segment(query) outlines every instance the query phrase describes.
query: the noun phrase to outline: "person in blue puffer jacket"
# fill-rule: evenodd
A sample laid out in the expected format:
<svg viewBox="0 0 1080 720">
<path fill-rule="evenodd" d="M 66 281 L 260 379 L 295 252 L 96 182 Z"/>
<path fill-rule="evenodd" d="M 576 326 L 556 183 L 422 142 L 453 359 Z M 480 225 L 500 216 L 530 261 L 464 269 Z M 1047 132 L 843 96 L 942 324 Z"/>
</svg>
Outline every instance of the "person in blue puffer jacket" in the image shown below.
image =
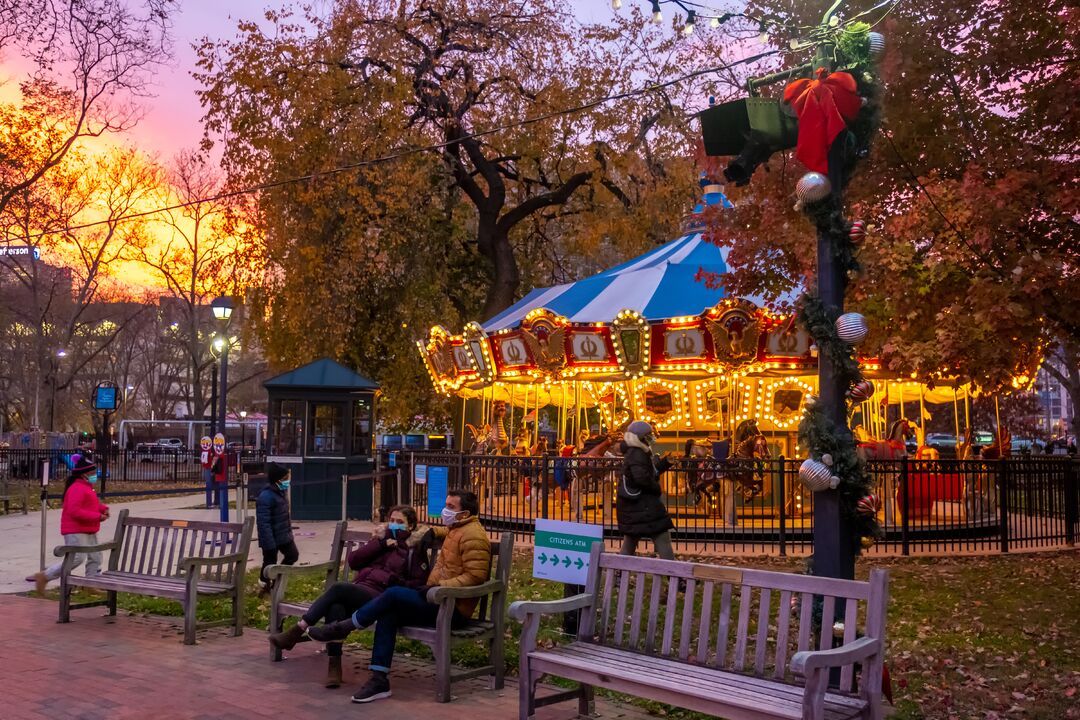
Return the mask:
<svg viewBox="0 0 1080 720">
<path fill-rule="evenodd" d="M 268 484 L 259 494 L 256 501 L 256 520 L 258 535 L 258 543 L 263 555 L 260 577 L 264 585 L 264 590 L 269 590 L 269 581 L 265 574 L 266 567 L 278 563 L 278 554 L 282 555 L 281 564 L 292 565 L 298 561 L 299 553 L 293 538 L 289 505 L 286 493 L 291 480 L 289 470 L 278 463 L 268 463 L 266 468 Z"/>
</svg>

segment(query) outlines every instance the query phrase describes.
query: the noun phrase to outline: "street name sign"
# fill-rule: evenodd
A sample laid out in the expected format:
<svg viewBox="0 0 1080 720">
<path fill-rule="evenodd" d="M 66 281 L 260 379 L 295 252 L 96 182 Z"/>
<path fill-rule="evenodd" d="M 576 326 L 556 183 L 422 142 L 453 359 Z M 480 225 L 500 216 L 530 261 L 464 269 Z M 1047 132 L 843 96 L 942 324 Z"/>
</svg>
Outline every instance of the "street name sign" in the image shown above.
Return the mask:
<svg viewBox="0 0 1080 720">
<path fill-rule="evenodd" d="M 603 527 L 599 525 L 540 519 L 536 519 L 533 573 L 534 578 L 546 579 L 569 584 L 584 585 L 588 575 L 590 556 L 592 545 L 603 538 Z"/>
</svg>

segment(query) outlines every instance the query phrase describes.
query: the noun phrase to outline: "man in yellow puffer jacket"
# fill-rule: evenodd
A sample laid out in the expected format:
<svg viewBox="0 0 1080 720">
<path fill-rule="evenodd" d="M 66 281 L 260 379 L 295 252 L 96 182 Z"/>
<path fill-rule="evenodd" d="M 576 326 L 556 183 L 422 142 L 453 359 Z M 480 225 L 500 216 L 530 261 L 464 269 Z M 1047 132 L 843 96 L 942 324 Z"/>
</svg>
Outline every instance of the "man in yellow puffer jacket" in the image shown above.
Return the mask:
<svg viewBox="0 0 1080 720">
<path fill-rule="evenodd" d="M 452 490 L 448 494 L 442 514 L 444 526 L 434 531 L 443 542 L 435 564 L 428 578 L 428 586 L 417 590 L 400 586 L 390 588 L 355 612 L 351 619 L 307 629 L 313 640 L 327 642 L 343 640 L 351 631 L 376 625 L 371 667 L 372 677 L 353 697 L 353 702 L 365 703 L 391 696 L 388 678 L 398 626 L 435 626 L 439 606 L 427 600 L 428 592 L 434 587 L 467 587 L 479 585 L 488 581 L 491 561 L 490 542 L 478 519 L 479 505 L 477 496 L 470 491 Z M 458 626 L 468 621 L 475 609 L 479 599 L 458 599 L 451 625 Z"/>
</svg>

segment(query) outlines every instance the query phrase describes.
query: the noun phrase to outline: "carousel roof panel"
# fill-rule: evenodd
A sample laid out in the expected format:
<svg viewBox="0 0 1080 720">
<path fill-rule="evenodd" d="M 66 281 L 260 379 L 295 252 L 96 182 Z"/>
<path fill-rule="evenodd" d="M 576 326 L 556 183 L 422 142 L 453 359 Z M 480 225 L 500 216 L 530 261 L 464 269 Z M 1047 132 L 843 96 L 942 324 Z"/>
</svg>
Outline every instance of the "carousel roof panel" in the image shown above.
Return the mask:
<svg viewBox="0 0 1080 720">
<path fill-rule="evenodd" d="M 517 325 L 532 309 L 545 308 L 566 317 L 573 322 L 611 322 L 622 308 L 637 310 L 649 320 L 660 320 L 672 317 L 696 315 L 713 306 L 727 295 L 722 287 L 710 288 L 696 278 L 700 269 L 718 274 L 726 272 L 725 251 L 704 239 L 699 232 L 685 235 L 627 262 L 580 281 L 534 290 L 517 303 L 484 324 L 484 330 L 491 332 Z"/>
</svg>

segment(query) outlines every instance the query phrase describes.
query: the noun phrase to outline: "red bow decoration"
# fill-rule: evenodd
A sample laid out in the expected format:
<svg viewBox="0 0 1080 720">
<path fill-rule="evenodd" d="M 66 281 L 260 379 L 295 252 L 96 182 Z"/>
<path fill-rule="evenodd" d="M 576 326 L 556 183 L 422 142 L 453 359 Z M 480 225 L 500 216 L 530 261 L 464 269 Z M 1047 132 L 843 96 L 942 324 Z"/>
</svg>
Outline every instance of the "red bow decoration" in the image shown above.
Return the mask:
<svg viewBox="0 0 1080 720">
<path fill-rule="evenodd" d="M 817 68 L 816 79 L 803 78 L 789 83 L 785 89 L 783 100 L 795 110 L 799 120 L 799 130 L 795 156 L 809 169 L 824 174 L 828 174 L 828 151 L 836 137 L 846 128 L 847 122 L 855 118 L 862 106 L 862 101 L 856 92 L 856 82 L 851 74 L 844 72 L 830 73 L 824 68 Z"/>
</svg>

